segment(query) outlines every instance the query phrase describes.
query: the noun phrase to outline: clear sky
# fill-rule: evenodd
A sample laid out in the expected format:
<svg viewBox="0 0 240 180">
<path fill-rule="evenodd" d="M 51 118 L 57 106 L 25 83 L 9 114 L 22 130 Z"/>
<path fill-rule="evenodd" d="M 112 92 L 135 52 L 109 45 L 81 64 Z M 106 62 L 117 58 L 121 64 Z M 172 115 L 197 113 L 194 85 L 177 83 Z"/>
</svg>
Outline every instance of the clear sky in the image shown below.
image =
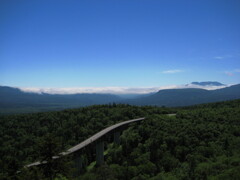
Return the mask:
<svg viewBox="0 0 240 180">
<path fill-rule="evenodd" d="M 240 83 L 240 0 L 108 0 L 38 0 L 0 0 L 0 85 L 23 87 L 116 87 L 154 87 L 178 84 L 185 84 L 194 81 L 217 81 L 228 84 Z"/>
</svg>

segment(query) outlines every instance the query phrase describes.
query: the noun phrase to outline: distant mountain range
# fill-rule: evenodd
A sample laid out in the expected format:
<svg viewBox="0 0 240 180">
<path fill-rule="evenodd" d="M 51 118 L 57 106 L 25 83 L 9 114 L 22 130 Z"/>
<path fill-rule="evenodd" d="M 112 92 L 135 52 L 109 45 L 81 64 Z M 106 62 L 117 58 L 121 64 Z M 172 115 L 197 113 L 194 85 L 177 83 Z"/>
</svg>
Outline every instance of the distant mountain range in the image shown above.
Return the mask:
<svg viewBox="0 0 240 180">
<path fill-rule="evenodd" d="M 146 97 L 125 101 L 130 104 L 137 105 L 146 105 L 167 106 L 171 107 L 178 106 L 185 106 L 198 104 L 229 100 L 238 99 L 240 98 L 240 84 L 236 85 L 235 85 L 228 87 L 215 90 L 209 90 L 193 88 L 175 89 L 161 90 L 158 92 L 152 95 Z"/>
<path fill-rule="evenodd" d="M 121 103 L 136 105 L 144 105 L 167 106 L 185 106 L 198 104 L 236 99 L 240 99 L 240 84 L 232 86 L 214 90 L 208 90 L 197 88 L 170 89 L 157 91 L 158 92 L 145 95 L 137 96 L 130 98 L 111 94 L 72 94 L 68 95 L 60 94 L 48 94 L 44 93 L 40 94 L 34 93 L 24 92 L 17 88 L 8 87 L 4 86 L 0 86 L 0 113 L 12 113 L 31 112 L 35 112 L 55 110 L 59 110 L 69 108 L 73 108 L 92 105 L 96 104 Z M 203 86 L 224 86 L 223 84 L 216 82 L 194 82 L 190 84 L 193 84 Z"/>
<path fill-rule="evenodd" d="M 190 84 L 201 86 L 225 86 L 225 85 L 219 82 L 213 81 L 208 81 L 204 82 L 193 82 Z"/>
<path fill-rule="evenodd" d="M 0 113 L 10 112 L 34 112 L 54 110 L 59 110 L 68 108 L 72 108 L 92 105 L 99 104 L 106 104 L 110 102 L 116 102 L 121 100 L 120 96 L 109 94 L 70 94 L 66 95 L 54 94 L 49 94 L 43 93 L 41 94 L 24 92 L 17 88 L 8 87 L 4 86 L 0 86 Z"/>
</svg>

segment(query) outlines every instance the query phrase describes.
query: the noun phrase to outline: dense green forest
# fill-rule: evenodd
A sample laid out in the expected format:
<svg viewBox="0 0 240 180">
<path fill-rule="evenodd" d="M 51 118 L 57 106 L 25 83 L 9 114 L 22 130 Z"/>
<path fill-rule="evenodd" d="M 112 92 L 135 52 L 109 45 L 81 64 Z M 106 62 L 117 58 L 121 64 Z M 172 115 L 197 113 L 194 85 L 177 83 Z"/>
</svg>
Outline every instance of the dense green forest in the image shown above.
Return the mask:
<svg viewBox="0 0 240 180">
<path fill-rule="evenodd" d="M 194 106 L 175 109 L 162 107 L 119 105 L 114 104 L 93 106 L 76 109 L 53 112 L 3 116 L 0 117 L 0 143 L 1 141 L 0 153 L 1 157 L 0 162 L 0 179 L 59 179 L 84 179 L 94 180 L 103 179 L 142 180 L 149 179 L 153 180 L 164 179 L 240 179 L 240 100 L 231 101 Z M 100 167 L 95 167 L 93 158 L 89 152 L 88 156 L 89 162 L 82 172 L 81 176 L 77 178 L 72 177 L 71 158 L 56 163 L 56 169 L 53 169 L 53 177 L 47 174 L 46 168 L 42 167 L 36 168 L 23 168 L 23 166 L 38 160 L 43 160 L 46 156 L 50 156 L 47 149 L 51 146 L 51 152 L 59 153 L 80 142 L 106 127 L 121 121 L 132 119 L 139 117 L 146 117 L 145 120 L 138 124 L 133 124 L 121 134 L 121 145 L 113 145 L 111 139 L 105 146 L 105 164 Z M 168 113 L 177 113 L 177 116 L 167 116 Z"/>
</svg>

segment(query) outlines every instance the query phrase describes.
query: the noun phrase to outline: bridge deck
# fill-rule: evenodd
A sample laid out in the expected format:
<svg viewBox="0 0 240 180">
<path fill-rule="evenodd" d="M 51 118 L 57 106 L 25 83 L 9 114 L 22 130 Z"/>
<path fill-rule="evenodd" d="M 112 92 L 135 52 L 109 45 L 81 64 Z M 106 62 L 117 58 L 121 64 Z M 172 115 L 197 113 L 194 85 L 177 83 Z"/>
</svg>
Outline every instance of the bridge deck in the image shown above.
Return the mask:
<svg viewBox="0 0 240 180">
<path fill-rule="evenodd" d="M 70 154 L 83 148 L 95 141 L 97 140 L 111 131 L 117 128 L 130 123 L 140 121 L 146 119 L 144 118 L 137 118 L 139 119 L 135 119 L 122 122 L 111 126 L 106 128 L 92 136 L 92 137 L 89 138 L 77 145 L 67 150 L 67 152 L 64 152 L 63 155 Z"/>
</svg>

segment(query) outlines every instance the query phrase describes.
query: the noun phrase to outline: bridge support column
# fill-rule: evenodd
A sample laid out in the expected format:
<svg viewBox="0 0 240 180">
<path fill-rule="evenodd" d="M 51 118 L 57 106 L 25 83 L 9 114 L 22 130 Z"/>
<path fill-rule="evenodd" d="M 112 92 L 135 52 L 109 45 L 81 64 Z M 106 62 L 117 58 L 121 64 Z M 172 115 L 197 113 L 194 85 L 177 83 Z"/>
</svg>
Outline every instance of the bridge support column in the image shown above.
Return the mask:
<svg viewBox="0 0 240 180">
<path fill-rule="evenodd" d="M 97 166 L 99 166 L 103 164 L 104 162 L 104 141 L 101 140 L 97 142 L 96 147 L 96 162 Z"/>
<path fill-rule="evenodd" d="M 75 155 L 74 153 L 74 167 L 75 169 L 74 174 L 76 177 L 80 175 L 80 174 L 83 169 L 83 157 L 80 153 L 76 153 Z"/>
<path fill-rule="evenodd" d="M 115 133 L 114 131 L 114 143 L 119 145 L 120 143 L 120 131 L 116 131 Z"/>
</svg>

